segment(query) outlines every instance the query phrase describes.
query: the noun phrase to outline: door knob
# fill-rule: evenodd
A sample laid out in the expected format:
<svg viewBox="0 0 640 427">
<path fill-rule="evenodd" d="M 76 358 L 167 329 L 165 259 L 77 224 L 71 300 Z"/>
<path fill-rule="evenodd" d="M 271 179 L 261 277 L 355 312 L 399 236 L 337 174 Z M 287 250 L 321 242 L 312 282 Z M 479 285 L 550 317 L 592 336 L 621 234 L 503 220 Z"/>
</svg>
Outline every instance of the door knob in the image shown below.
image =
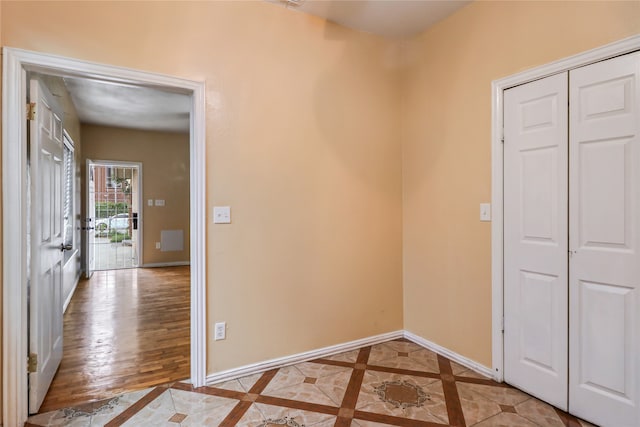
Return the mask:
<svg viewBox="0 0 640 427">
<path fill-rule="evenodd" d="M 64 243 L 60 245 L 60 249 L 61 251 L 70 250 L 73 248 L 71 244 L 65 245 Z"/>
</svg>

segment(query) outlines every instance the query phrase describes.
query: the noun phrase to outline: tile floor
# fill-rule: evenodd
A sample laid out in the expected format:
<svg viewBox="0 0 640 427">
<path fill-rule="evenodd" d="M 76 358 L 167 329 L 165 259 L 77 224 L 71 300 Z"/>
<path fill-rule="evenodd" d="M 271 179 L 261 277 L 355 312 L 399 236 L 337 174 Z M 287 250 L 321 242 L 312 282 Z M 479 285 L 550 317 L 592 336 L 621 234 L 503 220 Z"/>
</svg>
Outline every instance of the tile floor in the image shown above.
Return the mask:
<svg viewBox="0 0 640 427">
<path fill-rule="evenodd" d="M 195 426 L 318 427 L 443 426 L 539 426 L 578 427 L 591 425 L 544 403 L 507 385 L 497 383 L 407 340 L 399 339 L 320 359 L 197 389 L 180 382 L 123 395 L 109 400 L 37 415 L 30 418 L 26 426 L 109 426 Z"/>
</svg>

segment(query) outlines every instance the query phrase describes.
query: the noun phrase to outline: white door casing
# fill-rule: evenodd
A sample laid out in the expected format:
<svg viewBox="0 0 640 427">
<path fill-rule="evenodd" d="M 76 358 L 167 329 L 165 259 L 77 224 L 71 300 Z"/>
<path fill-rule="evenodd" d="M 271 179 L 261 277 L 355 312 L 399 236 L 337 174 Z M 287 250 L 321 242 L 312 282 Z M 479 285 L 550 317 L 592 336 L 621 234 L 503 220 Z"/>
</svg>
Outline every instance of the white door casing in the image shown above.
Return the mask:
<svg viewBox="0 0 640 427">
<path fill-rule="evenodd" d="M 567 279 L 567 73 L 562 73 L 505 91 L 504 190 L 504 310 L 505 380 L 535 396 L 565 410 L 567 406 Z"/>
<path fill-rule="evenodd" d="M 91 165 L 92 161 L 88 158 L 85 163 L 86 167 L 85 175 L 86 177 L 86 188 L 87 192 L 86 197 L 86 212 L 84 224 L 85 238 L 85 277 L 90 278 L 95 269 L 95 223 L 96 219 L 95 198 L 95 183 L 93 171 Z"/>
<path fill-rule="evenodd" d="M 31 199 L 31 248 L 29 297 L 30 301 L 30 315 L 29 352 L 37 357 L 37 368 L 29 374 L 29 413 L 36 413 L 44 399 L 62 358 L 63 342 L 63 328 L 62 269 L 64 244 L 63 179 L 63 135 L 62 112 L 47 89 L 36 80 L 30 80 L 30 102 L 35 104 L 35 118 L 30 121 L 30 154 L 29 179 Z"/>
<path fill-rule="evenodd" d="M 2 196 L 4 208 L 2 218 L 3 234 L 3 273 L 2 324 L 3 331 L 2 360 L 2 425 L 24 425 L 28 414 L 27 361 L 28 346 L 27 339 L 27 286 L 26 253 L 28 229 L 26 218 L 26 118 L 25 107 L 27 87 L 26 72 L 30 70 L 61 76 L 71 75 L 148 87 L 165 87 L 192 95 L 190 142 L 191 309 L 191 381 L 196 388 L 206 383 L 206 360 L 205 223 L 206 217 L 205 194 L 205 83 L 168 76 L 13 48 L 3 47 L 2 132 Z"/>
<path fill-rule="evenodd" d="M 570 161 L 569 165 L 570 225 L 570 338 L 569 409 L 576 415 L 604 426 L 631 427 L 640 425 L 640 132 L 640 53 L 633 53 L 570 71 Z"/>
</svg>

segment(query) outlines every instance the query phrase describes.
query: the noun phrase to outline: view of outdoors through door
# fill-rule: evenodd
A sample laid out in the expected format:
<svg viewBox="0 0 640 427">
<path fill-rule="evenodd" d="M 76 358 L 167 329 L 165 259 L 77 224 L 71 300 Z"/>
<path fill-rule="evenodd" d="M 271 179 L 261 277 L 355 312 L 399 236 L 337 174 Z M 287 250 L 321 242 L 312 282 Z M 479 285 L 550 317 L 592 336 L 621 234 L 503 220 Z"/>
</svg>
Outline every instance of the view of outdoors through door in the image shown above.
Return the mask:
<svg viewBox="0 0 640 427">
<path fill-rule="evenodd" d="M 138 267 L 139 263 L 139 195 L 140 173 L 138 165 L 121 163 L 111 164 L 95 162 L 88 165 L 89 169 L 88 174 L 92 177 L 93 187 L 88 196 L 93 198 L 88 203 L 96 211 L 92 222 L 94 236 L 92 240 L 93 264 L 93 270 L 107 270 Z"/>
</svg>

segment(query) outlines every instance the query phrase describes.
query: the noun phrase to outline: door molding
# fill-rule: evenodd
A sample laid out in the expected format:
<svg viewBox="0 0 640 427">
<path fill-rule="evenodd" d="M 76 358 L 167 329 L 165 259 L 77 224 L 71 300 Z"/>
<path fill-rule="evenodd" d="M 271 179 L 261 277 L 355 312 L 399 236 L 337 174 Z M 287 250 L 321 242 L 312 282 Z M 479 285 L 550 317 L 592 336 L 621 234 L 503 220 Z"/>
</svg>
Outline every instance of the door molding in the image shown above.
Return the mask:
<svg viewBox="0 0 640 427">
<path fill-rule="evenodd" d="M 507 89 L 562 72 L 608 59 L 613 57 L 640 50 L 640 34 L 575 55 L 496 80 L 492 81 L 492 123 L 491 146 L 492 170 L 492 194 L 491 198 L 493 215 L 491 231 L 492 287 L 492 367 L 494 379 L 504 381 L 504 339 L 503 335 L 504 303 L 504 283 L 503 279 L 504 267 L 504 258 L 503 173 L 504 169 L 503 156 L 503 93 Z"/>
<path fill-rule="evenodd" d="M 5 426 L 22 425 L 28 416 L 27 399 L 27 274 L 25 261 L 27 228 L 25 217 L 26 206 L 26 71 L 35 71 L 52 75 L 97 79 L 117 83 L 148 87 L 161 87 L 192 96 L 190 123 L 190 197 L 191 317 L 191 381 L 195 387 L 205 385 L 206 373 L 206 360 L 205 239 L 206 235 L 205 174 L 205 83 L 120 67 L 106 65 L 52 55 L 5 47 L 3 51 L 2 114 L 2 191 L 3 279 L 2 374 L 3 390 L 2 421 Z"/>
</svg>

